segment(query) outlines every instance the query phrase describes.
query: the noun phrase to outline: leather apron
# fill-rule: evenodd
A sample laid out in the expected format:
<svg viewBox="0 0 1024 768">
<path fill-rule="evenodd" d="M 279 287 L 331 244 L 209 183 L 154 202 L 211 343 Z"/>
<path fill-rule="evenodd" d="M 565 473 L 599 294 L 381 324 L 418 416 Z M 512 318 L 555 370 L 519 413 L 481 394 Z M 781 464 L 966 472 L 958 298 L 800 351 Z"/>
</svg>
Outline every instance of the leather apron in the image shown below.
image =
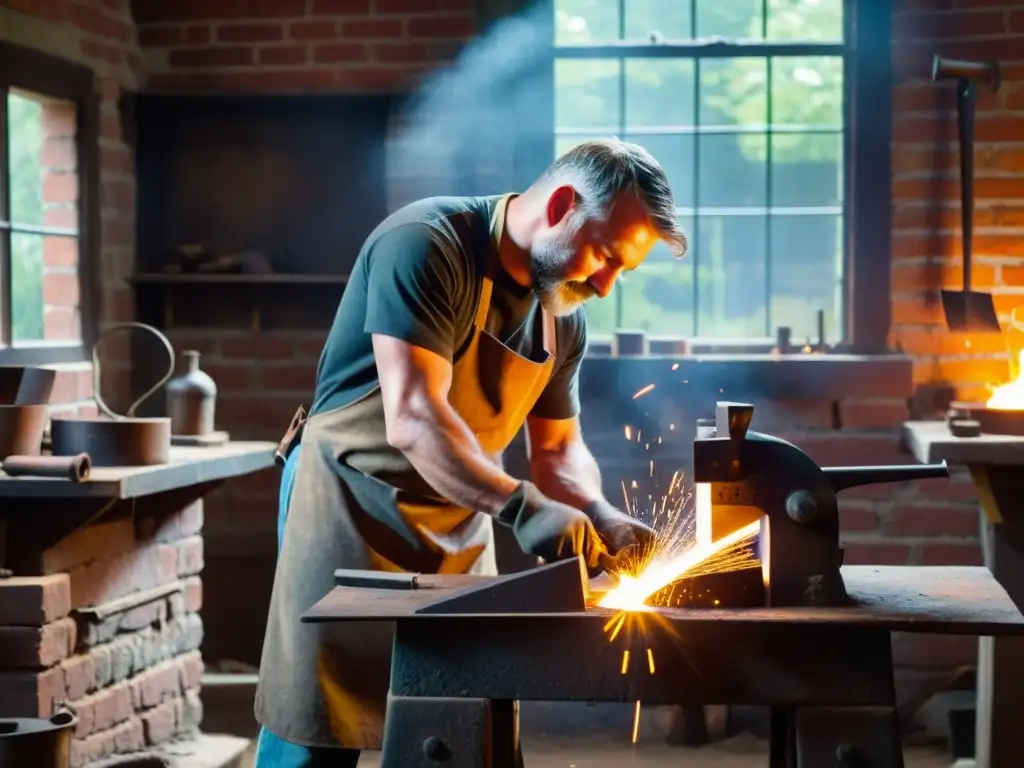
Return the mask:
<svg viewBox="0 0 1024 768">
<path fill-rule="evenodd" d="M 422 479 L 404 455 L 387 444 L 382 394 L 379 387 L 351 404 L 310 416 L 305 424 L 273 588 L 255 703 L 256 720 L 278 736 L 297 745 L 381 749 L 394 633 L 393 622 L 362 622 L 347 624 L 302 623 L 299 616 L 334 588 L 333 573 L 338 568 L 427 573 L 497 573 L 491 516 L 451 505 Z M 514 352 L 485 331 L 508 195 L 499 201 L 491 222 L 481 216 L 474 251 L 487 255 L 473 331 L 462 355 L 455 361 L 448 402 L 473 432 L 485 452 L 499 461 L 551 378 L 555 360 L 555 319 L 543 311 L 543 361 L 535 362 Z"/>
</svg>

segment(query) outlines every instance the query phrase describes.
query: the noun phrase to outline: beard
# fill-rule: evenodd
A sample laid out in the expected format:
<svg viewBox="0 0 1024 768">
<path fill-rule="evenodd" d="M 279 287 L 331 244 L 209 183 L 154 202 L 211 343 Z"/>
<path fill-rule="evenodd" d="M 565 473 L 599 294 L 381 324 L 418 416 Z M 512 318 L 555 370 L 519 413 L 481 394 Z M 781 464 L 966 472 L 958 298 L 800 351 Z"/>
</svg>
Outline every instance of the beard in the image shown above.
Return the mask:
<svg viewBox="0 0 1024 768">
<path fill-rule="evenodd" d="M 549 241 L 536 244 L 531 252 L 532 288 L 544 310 L 557 317 L 569 315 L 587 300 L 597 295 L 596 290 L 586 282 L 565 280 L 564 275 L 575 257 L 575 250 L 573 246 L 574 233 L 566 233 Z"/>
</svg>

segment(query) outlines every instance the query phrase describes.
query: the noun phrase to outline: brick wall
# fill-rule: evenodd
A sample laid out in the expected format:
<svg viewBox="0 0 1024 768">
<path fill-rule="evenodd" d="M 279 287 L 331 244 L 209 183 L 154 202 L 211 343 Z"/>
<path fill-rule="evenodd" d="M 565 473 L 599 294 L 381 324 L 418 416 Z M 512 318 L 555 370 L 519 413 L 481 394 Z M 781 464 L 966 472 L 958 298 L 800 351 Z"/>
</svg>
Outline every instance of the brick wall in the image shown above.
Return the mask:
<svg viewBox="0 0 1024 768">
<path fill-rule="evenodd" d="M 932 54 L 980 61 L 999 60 L 1005 81 L 997 95 L 982 89 L 978 101 L 975 160 L 976 198 L 973 283 L 975 290 L 991 291 L 1002 320 L 1012 308 L 1024 302 L 1024 247 L 1019 232 L 1024 223 L 1024 151 L 1019 144 L 1024 133 L 1024 4 L 1003 0 L 975 0 L 950 11 L 951 3 L 934 0 L 897 0 L 894 21 L 893 156 L 893 339 L 915 358 L 915 381 L 928 387 L 948 386 L 964 399 L 986 399 L 986 385 L 1004 383 L 1008 374 L 1004 343 L 997 335 L 951 333 L 945 329 L 938 289 L 962 287 L 956 114 L 953 82 L 930 82 Z"/>
<path fill-rule="evenodd" d="M 202 604 L 202 537 L 203 510 L 201 500 L 176 509 L 113 515 L 62 538 L 58 544 L 38 551 L 22 547 L 11 553 L 11 567 L 20 575 L 0 582 L 0 717 L 49 717 L 61 703 L 68 703 L 78 714 L 70 764 L 76 768 L 115 754 L 135 752 L 197 731 L 203 715 L 199 695 L 203 663 L 199 650 L 204 629 L 198 612 Z"/>
</svg>

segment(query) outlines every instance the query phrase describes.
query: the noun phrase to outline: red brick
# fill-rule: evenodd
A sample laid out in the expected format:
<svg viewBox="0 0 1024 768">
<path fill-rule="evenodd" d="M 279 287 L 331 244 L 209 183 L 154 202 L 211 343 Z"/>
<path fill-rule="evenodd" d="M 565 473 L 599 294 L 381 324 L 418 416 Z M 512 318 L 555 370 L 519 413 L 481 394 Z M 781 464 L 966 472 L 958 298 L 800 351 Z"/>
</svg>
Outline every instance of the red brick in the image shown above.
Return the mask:
<svg viewBox="0 0 1024 768">
<path fill-rule="evenodd" d="M 898 430 L 893 430 L 891 434 L 851 434 L 836 432 L 816 434 L 781 435 L 795 444 L 807 453 L 821 466 L 881 465 L 906 463 L 907 457 L 900 450 Z"/>
<path fill-rule="evenodd" d="M 145 712 L 141 716 L 145 736 L 146 744 L 152 746 L 158 745 L 168 741 L 173 737 L 177 729 L 178 721 L 178 713 L 181 707 L 180 699 L 165 702 Z"/>
<path fill-rule="evenodd" d="M 840 531 L 855 531 L 859 532 L 875 530 L 878 526 L 878 519 L 873 505 L 868 502 L 858 501 L 841 501 L 839 509 L 840 515 Z"/>
<path fill-rule="evenodd" d="M 977 509 L 971 508 L 916 503 L 918 504 L 898 504 L 891 509 L 883 526 L 883 530 L 888 536 L 973 536 L 978 534 L 980 525 Z"/>
<path fill-rule="evenodd" d="M 126 754 L 140 751 L 145 748 L 145 740 L 141 718 L 133 717 L 115 727 L 92 735 L 84 739 L 76 738 L 72 740 L 71 759 L 71 768 L 77 768 L 86 766 L 117 754 Z"/>
<path fill-rule="evenodd" d="M 464 15 L 446 17 L 436 16 L 410 19 L 408 23 L 408 31 L 411 37 L 438 38 L 464 38 L 472 35 L 474 30 L 473 20 Z"/>
<path fill-rule="evenodd" d="M 158 26 L 149 25 L 138 27 L 138 40 L 140 45 L 144 47 L 168 47 L 181 44 L 184 40 L 184 32 L 182 28 L 177 26 L 163 25 Z"/>
<path fill-rule="evenodd" d="M 316 370 L 311 366 L 267 366 L 262 367 L 260 374 L 264 389 L 271 391 L 292 391 L 301 393 L 307 396 L 312 396 L 315 385 Z"/>
<path fill-rule="evenodd" d="M 135 547 L 134 531 L 132 519 L 126 516 L 119 519 L 101 520 L 80 528 L 43 553 L 43 566 L 46 573 L 66 572 L 77 566 L 100 560 L 112 559 L 131 551 Z"/>
<path fill-rule="evenodd" d="M 72 701 L 83 698 L 94 689 L 96 677 L 95 661 L 92 653 L 81 653 L 61 662 L 60 668 L 63 675 L 65 697 Z"/>
<path fill-rule="evenodd" d="M 133 15 L 137 23 L 141 25 L 157 22 L 192 21 L 202 19 L 290 18 L 302 16 L 305 12 L 305 0 L 218 0 L 214 2 L 207 0 L 177 0 L 170 2 L 163 0 L 135 0 L 132 4 Z"/>
<path fill-rule="evenodd" d="M 73 703 L 78 715 L 78 721 L 75 732 L 76 738 L 83 738 L 95 733 L 107 730 L 129 719 L 133 713 L 131 688 L 126 681 L 108 687 Z"/>
<path fill-rule="evenodd" d="M 924 40 L 943 40 L 981 36 L 999 36 L 1006 32 L 1003 12 L 996 10 L 983 10 L 974 12 L 894 14 L 893 38 L 900 41 L 909 39 Z"/>
<path fill-rule="evenodd" d="M 257 52 L 258 65 L 289 66 L 307 63 L 307 47 L 300 45 L 288 45 L 286 46 L 261 47 Z"/>
<path fill-rule="evenodd" d="M 976 502 L 978 498 L 976 490 L 972 482 L 963 480 L 947 480 L 935 479 L 915 482 L 913 485 L 915 498 L 922 500 L 956 502 Z"/>
<path fill-rule="evenodd" d="M 78 181 L 77 174 L 70 172 L 55 172 L 45 174 L 43 180 L 43 197 L 45 203 L 71 203 L 78 200 Z"/>
<path fill-rule="evenodd" d="M 857 541 L 845 543 L 843 565 L 906 565 L 910 556 L 910 547 L 904 544 L 888 542 L 878 542 Z"/>
<path fill-rule="evenodd" d="M 139 710 L 155 706 L 169 699 L 180 695 L 181 691 L 180 683 L 181 667 L 177 660 L 171 660 L 153 667 L 132 678 L 128 683 L 131 688 L 131 698 L 135 709 Z"/>
<path fill-rule="evenodd" d="M 48 718 L 53 714 L 55 703 L 64 700 L 64 685 L 62 672 L 58 666 L 42 671 L 31 671 L 0 672 L 0 689 L 3 693 L 0 697 L 0 718 L 32 718 L 39 717 Z"/>
<path fill-rule="evenodd" d="M 244 42 L 271 42 L 283 40 L 284 34 L 284 28 L 278 24 L 234 24 L 221 26 L 217 30 L 217 40 L 221 42 L 235 43 Z"/>
<path fill-rule="evenodd" d="M 242 66 L 251 65 L 254 60 L 254 49 L 247 47 L 210 47 L 208 48 L 189 48 L 175 49 L 170 52 L 169 59 L 171 66 L 180 67 L 209 67 Z"/>
<path fill-rule="evenodd" d="M 314 48 L 313 59 L 315 63 L 336 63 L 365 61 L 367 57 L 367 51 L 366 46 L 357 44 L 334 44 L 330 45 L 321 45 Z"/>
<path fill-rule="evenodd" d="M 131 37 L 131 26 L 83 3 L 74 3 L 70 5 L 73 23 L 80 29 L 93 35 L 109 38 L 121 42 L 127 42 Z"/>
<path fill-rule="evenodd" d="M 297 40 L 315 40 L 332 39 L 337 37 L 338 30 L 337 26 L 334 22 L 322 21 L 311 21 L 309 22 L 297 22 L 290 25 L 289 30 L 291 36 Z"/>
<path fill-rule="evenodd" d="M 180 667 L 180 685 L 182 691 L 199 687 L 201 683 L 204 666 L 201 653 L 197 652 L 193 652 L 179 657 L 178 660 Z"/>
<path fill-rule="evenodd" d="M 333 15 L 354 14 L 367 14 L 371 12 L 371 7 L 370 0 L 313 0 L 313 6 L 312 10 L 313 14 Z M 377 12 L 381 13 L 385 12 L 378 5 Z"/>
<path fill-rule="evenodd" d="M 257 387 L 258 367 L 246 360 L 244 364 L 227 364 L 207 363 L 202 365 L 203 369 L 213 378 L 217 385 L 219 394 L 250 391 Z"/>
<path fill-rule="evenodd" d="M 342 24 L 342 36 L 348 38 L 382 38 L 401 37 L 403 29 L 402 21 L 397 19 L 369 19 L 347 21 Z"/>
<path fill-rule="evenodd" d="M 926 543 L 921 545 L 918 560 L 919 565 L 983 565 L 983 560 L 980 545 L 976 542 L 942 542 Z"/>
<path fill-rule="evenodd" d="M 185 602 L 186 610 L 190 612 L 197 613 L 201 610 L 203 603 L 203 592 L 201 579 L 197 577 L 191 577 L 184 580 L 185 588 Z"/>
<path fill-rule="evenodd" d="M 74 568 L 70 573 L 72 590 L 72 605 L 76 608 L 92 605 L 98 605 L 136 591 L 151 589 L 176 580 L 177 552 L 174 546 L 159 544 L 140 548 L 121 557 L 94 562 Z"/>
<path fill-rule="evenodd" d="M 47 576 L 27 577 L 13 577 L 0 580 L 0 625 L 42 626 L 65 616 L 71 611 L 71 584 L 67 574 L 61 573 Z"/>
<path fill-rule="evenodd" d="M 198 574 L 202 571 L 204 563 L 203 558 L 203 537 L 196 535 L 182 540 L 177 543 L 177 573 L 178 577 L 192 576 Z"/>
<path fill-rule="evenodd" d="M 893 654 L 895 666 L 914 668 L 938 668 L 947 669 L 958 666 L 974 664 L 976 658 L 978 643 L 977 637 L 968 635 L 947 635 L 904 633 L 893 633 Z"/>
<path fill-rule="evenodd" d="M 283 334 L 269 332 L 254 334 L 226 334 L 221 338 L 219 346 L 223 358 L 236 361 L 289 360 L 294 359 L 296 352 L 296 334 Z M 322 349 L 322 338 L 320 344 Z"/>
<path fill-rule="evenodd" d="M 51 667 L 70 656 L 74 651 L 77 633 L 76 621 L 68 616 L 40 627 L 24 626 L 0 626 L 0 669 L 30 669 Z"/>
<path fill-rule="evenodd" d="M 167 513 L 160 512 L 140 513 L 136 515 L 136 535 L 139 541 L 150 543 L 170 543 L 200 533 L 204 522 L 204 511 L 203 500 L 199 499 L 178 510 Z"/>
<path fill-rule="evenodd" d="M 376 10 L 378 14 L 431 14 L 442 9 L 442 4 L 441 0 L 376 0 Z"/>
</svg>

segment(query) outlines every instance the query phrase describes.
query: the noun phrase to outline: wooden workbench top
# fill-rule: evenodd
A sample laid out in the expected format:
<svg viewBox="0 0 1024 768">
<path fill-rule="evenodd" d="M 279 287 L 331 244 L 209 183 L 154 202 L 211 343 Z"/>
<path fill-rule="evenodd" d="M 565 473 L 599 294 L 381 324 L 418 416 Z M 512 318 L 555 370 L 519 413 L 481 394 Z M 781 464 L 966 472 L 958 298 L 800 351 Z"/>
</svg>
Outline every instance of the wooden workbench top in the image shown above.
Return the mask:
<svg viewBox="0 0 1024 768">
<path fill-rule="evenodd" d="M 894 631 L 978 635 L 1001 634 L 1024 635 L 1024 617 L 985 567 L 871 566 L 844 566 L 842 572 L 847 590 L 856 605 L 844 608 L 658 609 L 657 613 L 678 625 L 710 622 L 882 626 Z M 406 619 L 426 620 L 442 618 L 441 614 L 422 615 L 414 613 L 420 607 L 470 586 L 481 584 L 491 577 L 469 576 L 422 576 L 419 589 L 401 590 L 337 587 L 304 614 L 303 620 L 315 622 Z M 587 612 L 603 623 L 614 611 L 595 608 Z"/>
<path fill-rule="evenodd" d="M 130 499 L 244 475 L 274 466 L 275 443 L 267 442 L 231 442 L 225 445 L 214 447 L 171 447 L 169 463 L 152 466 L 93 468 L 87 481 L 79 484 L 58 478 L 10 477 L 0 473 L 0 499 L 81 498 Z"/>
<path fill-rule="evenodd" d="M 952 436 L 945 421 L 908 421 L 903 424 L 902 431 L 903 442 L 919 462 L 926 463 L 938 463 L 944 460 L 953 465 L 980 464 L 1009 465 L 1024 465 L 1024 436 L 984 435 L 963 438 Z"/>
</svg>

